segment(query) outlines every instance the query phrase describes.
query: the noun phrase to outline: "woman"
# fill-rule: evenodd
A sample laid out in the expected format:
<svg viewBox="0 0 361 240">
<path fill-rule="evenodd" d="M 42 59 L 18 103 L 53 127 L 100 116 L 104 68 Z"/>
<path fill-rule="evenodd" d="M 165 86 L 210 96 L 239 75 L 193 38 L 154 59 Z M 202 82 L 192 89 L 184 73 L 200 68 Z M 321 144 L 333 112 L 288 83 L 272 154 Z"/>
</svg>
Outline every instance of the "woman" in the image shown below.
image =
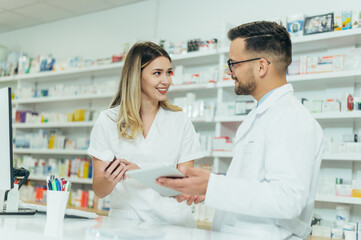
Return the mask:
<svg viewBox="0 0 361 240">
<path fill-rule="evenodd" d="M 129 219 L 163 222 L 183 226 L 196 226 L 190 210 L 185 204 L 179 204 L 175 199 L 164 197 L 155 191 L 130 178 L 126 178 L 126 172 L 140 168 L 163 165 L 193 167 L 194 160 L 203 157 L 197 135 L 191 122 L 180 108 L 169 103 L 166 96 L 168 90 L 172 82 L 171 76 L 172 70 L 170 57 L 164 49 L 151 42 L 136 43 L 128 53 L 122 72 L 118 90 L 109 109 L 101 113 L 92 130 L 88 154 L 92 156 L 94 167 L 93 188 L 96 195 L 102 198 L 110 194 L 111 207 L 109 215 Z M 111 163 L 114 154 L 116 159 Z"/>
</svg>

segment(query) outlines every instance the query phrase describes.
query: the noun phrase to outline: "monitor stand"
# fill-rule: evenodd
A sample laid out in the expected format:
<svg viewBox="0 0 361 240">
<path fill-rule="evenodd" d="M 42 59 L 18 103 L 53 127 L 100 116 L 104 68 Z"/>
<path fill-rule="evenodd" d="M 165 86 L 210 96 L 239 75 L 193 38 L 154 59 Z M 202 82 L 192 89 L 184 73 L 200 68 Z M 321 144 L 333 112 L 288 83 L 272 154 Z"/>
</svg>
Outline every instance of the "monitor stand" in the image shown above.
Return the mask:
<svg viewBox="0 0 361 240">
<path fill-rule="evenodd" d="M 2 213 L 0 210 L 0 216 L 3 215 L 34 215 L 36 212 L 36 210 L 32 209 L 24 209 L 26 208 L 22 209 L 21 208 L 16 212 L 7 212 L 6 209 L 3 209 Z"/>
</svg>

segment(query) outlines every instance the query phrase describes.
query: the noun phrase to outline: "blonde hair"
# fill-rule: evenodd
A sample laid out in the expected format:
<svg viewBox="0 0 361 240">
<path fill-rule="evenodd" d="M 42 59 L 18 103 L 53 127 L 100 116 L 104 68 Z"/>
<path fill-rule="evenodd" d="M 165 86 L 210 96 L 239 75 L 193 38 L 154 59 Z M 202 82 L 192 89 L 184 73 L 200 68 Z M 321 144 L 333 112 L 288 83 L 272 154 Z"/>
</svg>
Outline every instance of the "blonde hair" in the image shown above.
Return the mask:
<svg viewBox="0 0 361 240">
<path fill-rule="evenodd" d="M 114 97 L 110 105 L 110 108 L 120 106 L 118 117 L 116 120 L 119 138 L 134 139 L 137 135 L 143 131 L 143 123 L 140 116 L 141 96 L 141 73 L 144 67 L 145 67 L 156 58 L 162 56 L 167 57 L 171 62 L 171 59 L 166 51 L 159 46 L 151 42 L 143 42 L 141 43 L 137 43 L 132 47 L 127 55 L 121 74 L 121 76 L 117 92 Z M 183 111 L 180 107 L 173 105 L 167 100 L 159 102 L 159 106 L 167 110 L 174 111 Z"/>
</svg>

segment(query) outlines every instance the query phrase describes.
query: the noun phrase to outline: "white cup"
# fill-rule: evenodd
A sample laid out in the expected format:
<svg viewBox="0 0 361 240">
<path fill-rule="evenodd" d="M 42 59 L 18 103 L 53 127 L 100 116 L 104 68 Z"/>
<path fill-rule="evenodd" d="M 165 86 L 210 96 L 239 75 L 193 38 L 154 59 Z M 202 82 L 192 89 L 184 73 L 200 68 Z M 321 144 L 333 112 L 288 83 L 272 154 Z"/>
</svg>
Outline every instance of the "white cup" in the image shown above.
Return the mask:
<svg viewBox="0 0 361 240">
<path fill-rule="evenodd" d="M 66 206 L 68 201 L 69 193 L 68 191 L 58 191 L 48 190 L 47 193 L 47 213 L 46 224 L 44 234 L 48 236 L 50 236 L 58 238 L 62 238 L 63 234 L 63 223 L 65 212 Z"/>
</svg>

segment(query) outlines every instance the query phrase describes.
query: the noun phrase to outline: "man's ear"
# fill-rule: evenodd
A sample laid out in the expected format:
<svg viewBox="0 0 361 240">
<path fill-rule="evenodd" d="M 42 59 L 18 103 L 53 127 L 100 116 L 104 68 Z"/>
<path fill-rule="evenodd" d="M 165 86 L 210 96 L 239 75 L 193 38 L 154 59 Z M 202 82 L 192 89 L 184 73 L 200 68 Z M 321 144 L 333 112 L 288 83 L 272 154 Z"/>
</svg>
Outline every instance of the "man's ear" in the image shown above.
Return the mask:
<svg viewBox="0 0 361 240">
<path fill-rule="evenodd" d="M 259 77 L 261 78 L 265 77 L 265 76 L 267 73 L 269 69 L 269 65 L 267 60 L 263 58 L 262 57 L 259 61 L 258 70 Z"/>
</svg>

